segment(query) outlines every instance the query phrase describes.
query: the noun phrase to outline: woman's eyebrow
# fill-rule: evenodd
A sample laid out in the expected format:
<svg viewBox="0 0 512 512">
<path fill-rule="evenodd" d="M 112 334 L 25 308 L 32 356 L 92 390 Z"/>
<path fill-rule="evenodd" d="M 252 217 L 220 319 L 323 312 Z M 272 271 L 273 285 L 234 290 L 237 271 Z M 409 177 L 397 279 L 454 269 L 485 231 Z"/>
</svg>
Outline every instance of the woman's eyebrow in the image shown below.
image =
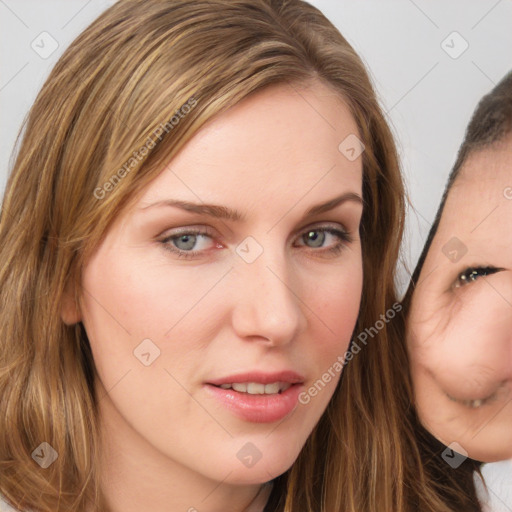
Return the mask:
<svg viewBox="0 0 512 512">
<path fill-rule="evenodd" d="M 247 221 L 245 215 L 234 209 L 219 205 L 201 203 L 201 204 L 181 200 L 165 199 L 140 208 L 139 211 L 144 211 L 150 208 L 159 207 L 175 207 L 190 212 L 222 219 L 241 222 Z M 363 205 L 363 201 L 360 195 L 353 192 L 347 192 L 343 194 L 320 204 L 313 206 L 305 212 L 302 219 L 315 215 L 329 211 L 333 209 L 339 205 L 348 201 L 353 201 Z"/>
<path fill-rule="evenodd" d="M 315 215 L 319 214 L 324 213 L 333 209 L 339 205 L 349 201 L 352 201 L 358 203 L 363 207 L 363 200 L 359 194 L 352 192 L 347 192 L 325 202 L 312 207 L 304 213 L 303 219 Z"/>
<path fill-rule="evenodd" d="M 144 211 L 150 208 L 166 206 L 169 207 L 176 207 L 189 212 L 205 215 L 213 217 L 235 221 L 245 221 L 245 216 L 238 211 L 224 206 L 203 203 L 202 204 L 179 200 L 168 199 L 166 200 L 161 200 L 146 206 L 139 209 L 139 211 Z"/>
</svg>

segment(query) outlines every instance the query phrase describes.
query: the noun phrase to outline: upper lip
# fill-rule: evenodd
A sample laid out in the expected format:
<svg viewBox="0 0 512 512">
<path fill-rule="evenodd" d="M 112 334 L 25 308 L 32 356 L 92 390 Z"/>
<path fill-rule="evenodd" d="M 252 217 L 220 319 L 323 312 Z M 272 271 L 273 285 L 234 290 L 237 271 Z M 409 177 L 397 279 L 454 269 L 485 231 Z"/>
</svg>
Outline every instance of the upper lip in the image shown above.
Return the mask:
<svg viewBox="0 0 512 512">
<path fill-rule="evenodd" d="M 283 371 L 268 373 L 257 371 L 245 372 L 208 381 L 207 383 L 217 386 L 224 384 L 241 383 L 256 383 L 269 384 L 277 382 L 281 382 L 293 384 L 302 383 L 305 381 L 304 377 L 296 372 L 289 370 L 285 370 Z"/>
</svg>

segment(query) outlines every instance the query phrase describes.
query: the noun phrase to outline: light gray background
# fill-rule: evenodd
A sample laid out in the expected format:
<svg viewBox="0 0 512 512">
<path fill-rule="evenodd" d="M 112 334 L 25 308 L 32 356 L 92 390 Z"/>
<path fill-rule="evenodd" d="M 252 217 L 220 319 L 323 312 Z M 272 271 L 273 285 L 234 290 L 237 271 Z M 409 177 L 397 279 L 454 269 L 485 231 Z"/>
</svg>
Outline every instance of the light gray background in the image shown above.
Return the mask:
<svg viewBox="0 0 512 512">
<path fill-rule="evenodd" d="M 445 183 L 470 116 L 478 100 L 512 68 L 512 0 L 311 0 L 340 30 L 366 62 L 397 138 L 411 204 L 408 214 L 407 230 L 399 286 L 403 289 L 419 255 L 440 200 Z M 20 125 L 49 71 L 69 43 L 104 9 L 113 4 L 115 0 L 0 0 L 0 190 L 3 191 L 10 166 L 10 156 Z M 497 511 L 512 512 L 512 464 L 488 465 L 487 471 L 497 468 L 488 483 Z M 59 46 L 50 56 L 42 58 L 30 45 L 42 46 L 41 37 L 46 38 L 44 48 L 50 48 L 51 41 L 41 32 L 48 32 Z M 498 476 L 502 483 L 493 483 Z"/>
</svg>

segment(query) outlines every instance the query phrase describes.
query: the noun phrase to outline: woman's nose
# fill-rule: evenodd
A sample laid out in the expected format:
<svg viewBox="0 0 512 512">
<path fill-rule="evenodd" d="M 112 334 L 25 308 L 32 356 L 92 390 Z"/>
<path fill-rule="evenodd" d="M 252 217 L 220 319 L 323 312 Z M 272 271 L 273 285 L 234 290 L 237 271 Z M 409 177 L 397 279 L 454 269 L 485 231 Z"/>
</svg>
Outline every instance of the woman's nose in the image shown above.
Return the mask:
<svg viewBox="0 0 512 512">
<path fill-rule="evenodd" d="M 266 343 L 273 346 L 281 346 L 289 343 L 301 332 L 305 329 L 308 321 L 305 315 L 307 308 L 307 298 L 301 296 L 300 280 L 283 250 L 262 249 L 261 254 L 253 261 L 249 263 L 242 258 L 236 262 L 230 278 L 230 289 L 233 294 L 234 307 L 232 320 L 234 329 L 241 338 L 247 339 L 262 340 Z"/>
</svg>

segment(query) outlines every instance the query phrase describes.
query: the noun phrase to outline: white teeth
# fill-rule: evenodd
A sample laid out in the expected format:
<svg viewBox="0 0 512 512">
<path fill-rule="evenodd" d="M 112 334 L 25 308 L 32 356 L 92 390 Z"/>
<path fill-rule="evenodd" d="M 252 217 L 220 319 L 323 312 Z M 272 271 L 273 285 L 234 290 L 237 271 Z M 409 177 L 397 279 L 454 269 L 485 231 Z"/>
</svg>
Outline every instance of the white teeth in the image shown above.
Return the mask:
<svg viewBox="0 0 512 512">
<path fill-rule="evenodd" d="M 247 386 L 247 393 L 252 394 L 265 394 L 265 385 L 260 383 L 248 383 Z"/>
<path fill-rule="evenodd" d="M 270 384 L 266 384 L 264 387 L 264 393 L 267 394 L 275 394 L 279 393 L 280 389 L 280 387 L 279 383 L 274 383 Z"/>
<path fill-rule="evenodd" d="M 222 384 L 219 386 L 223 389 L 232 389 L 238 392 L 246 393 L 254 395 L 270 394 L 278 394 L 285 391 L 291 387 L 291 383 L 286 383 L 278 382 L 267 384 L 257 383 L 252 382 L 248 383 L 242 383 Z"/>
<path fill-rule="evenodd" d="M 234 383 L 233 382 L 232 387 L 235 391 L 242 392 L 247 392 L 247 384 L 243 383 Z"/>
</svg>

